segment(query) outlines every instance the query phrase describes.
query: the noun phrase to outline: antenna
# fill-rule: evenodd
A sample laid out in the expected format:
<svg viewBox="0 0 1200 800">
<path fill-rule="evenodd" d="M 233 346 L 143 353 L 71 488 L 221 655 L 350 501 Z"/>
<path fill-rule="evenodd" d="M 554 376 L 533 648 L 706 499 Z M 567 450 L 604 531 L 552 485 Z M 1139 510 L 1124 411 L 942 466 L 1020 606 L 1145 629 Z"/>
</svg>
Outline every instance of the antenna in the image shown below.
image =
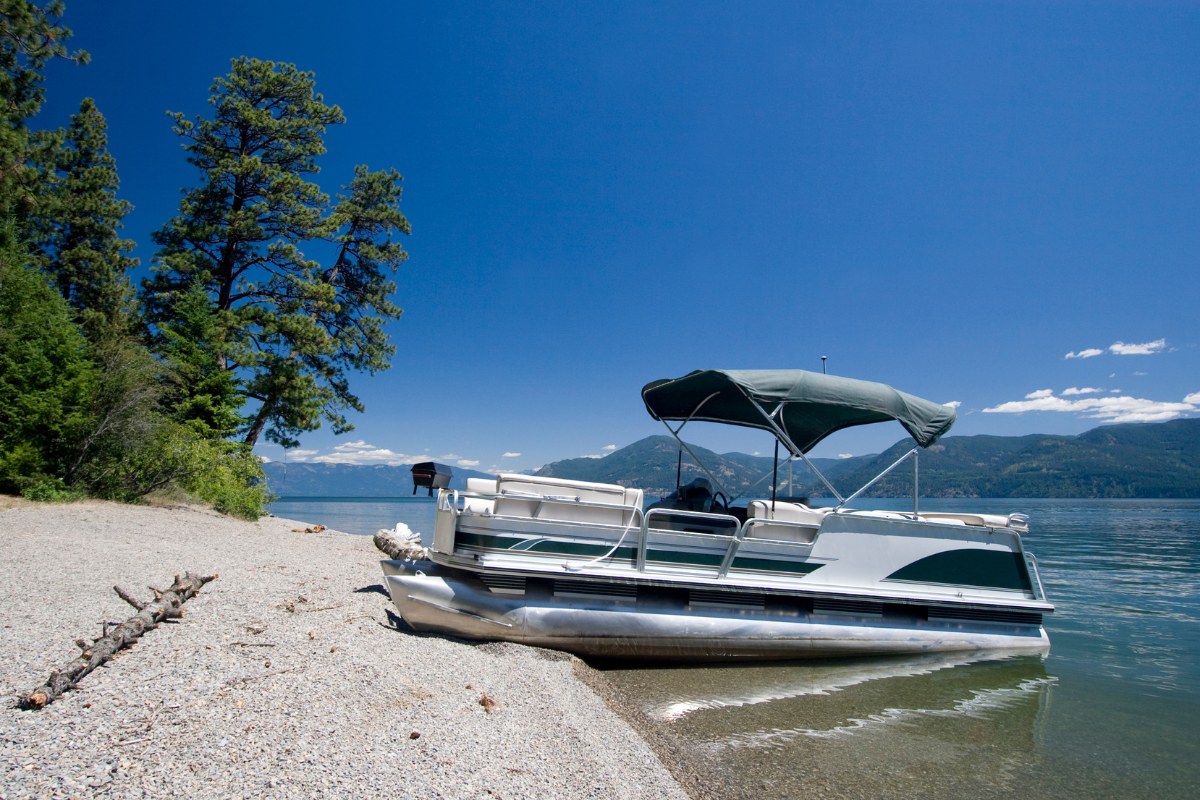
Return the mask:
<svg viewBox="0 0 1200 800">
<path fill-rule="evenodd" d="M 827 374 L 826 371 L 826 366 L 827 356 L 822 355 L 821 357 L 822 366 L 822 370 L 823 374 Z"/>
</svg>

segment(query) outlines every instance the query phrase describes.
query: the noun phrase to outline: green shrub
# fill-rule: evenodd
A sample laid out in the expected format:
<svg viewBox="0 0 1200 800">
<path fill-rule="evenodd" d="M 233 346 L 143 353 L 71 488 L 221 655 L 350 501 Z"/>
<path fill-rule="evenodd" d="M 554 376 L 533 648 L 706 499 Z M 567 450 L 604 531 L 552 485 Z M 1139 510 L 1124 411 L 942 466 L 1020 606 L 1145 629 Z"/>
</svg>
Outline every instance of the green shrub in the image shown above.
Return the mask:
<svg viewBox="0 0 1200 800">
<path fill-rule="evenodd" d="M 86 495 L 82 492 L 68 487 L 59 479 L 41 475 L 21 480 L 21 496 L 31 501 L 48 502 L 72 502 L 81 499 Z"/>
<path fill-rule="evenodd" d="M 190 493 L 212 504 L 217 511 L 246 519 L 257 519 L 265 514 L 265 506 L 271 499 L 260 463 L 249 446 L 224 440 L 200 439 L 193 452 L 193 462 L 196 468 L 181 484 Z"/>
</svg>

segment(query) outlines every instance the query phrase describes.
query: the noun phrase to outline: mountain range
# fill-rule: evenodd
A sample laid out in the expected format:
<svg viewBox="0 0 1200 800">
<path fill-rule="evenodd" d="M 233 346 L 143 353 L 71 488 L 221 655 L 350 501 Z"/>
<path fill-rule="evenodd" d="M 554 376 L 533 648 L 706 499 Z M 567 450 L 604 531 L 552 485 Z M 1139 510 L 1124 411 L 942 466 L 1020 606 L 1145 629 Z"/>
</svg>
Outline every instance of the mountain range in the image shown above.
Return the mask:
<svg viewBox="0 0 1200 800">
<path fill-rule="evenodd" d="M 1125 498 L 1200 498 L 1200 418 L 1166 422 L 1107 425 L 1073 436 L 1035 434 L 1017 437 L 980 435 L 946 437 L 920 453 L 920 491 L 926 497 Z M 686 451 L 679 460 L 679 445 L 671 436 L 650 436 L 601 458 L 577 458 L 553 462 L 534 474 L 638 486 L 649 496 L 661 496 L 675 489 L 677 467 L 683 483 L 705 475 Z M 412 494 L 411 467 L 269 462 L 263 465 L 272 491 L 279 496 L 392 497 Z M 736 453 L 719 454 L 691 444 L 691 449 L 728 493 L 737 496 L 764 496 L 770 493 L 773 458 Z M 914 446 L 907 438 L 882 453 L 842 459 L 811 459 L 844 495 L 860 487 Z M 791 495 L 828 496 L 828 491 L 801 462 L 789 470 L 794 482 L 788 487 L 788 466 L 779 469 L 781 491 Z M 906 496 L 912 493 L 912 468 L 904 464 L 869 489 L 868 496 Z M 492 477 L 486 473 L 455 468 L 451 488 L 464 488 L 467 477 Z"/>
<path fill-rule="evenodd" d="M 329 497 L 378 498 L 411 496 L 415 494 L 410 465 L 356 465 L 335 463 L 271 462 L 262 463 L 271 492 L 280 497 Z M 492 474 L 454 467 L 449 488 L 464 490 L 469 477 L 495 478 Z M 418 496 L 427 496 L 427 490 L 422 488 L 415 491 Z"/>
<path fill-rule="evenodd" d="M 1169 498 L 1200 497 L 1200 418 L 1166 422 L 1107 425 L 1073 436 L 1035 434 L 1018 437 L 980 435 L 945 437 L 920 453 L 919 482 L 923 497 Z M 545 466 L 535 474 L 605 482 L 619 482 L 642 487 L 652 496 L 674 490 L 679 444 L 670 436 L 651 436 L 600 459 L 570 459 Z M 774 459 L 736 453 L 718 454 L 692 445 L 692 450 L 732 495 L 769 494 Z M 861 487 L 912 448 L 912 441 L 905 439 L 880 454 L 840 459 L 811 459 L 843 494 Z M 786 487 L 786 467 L 779 473 L 780 490 L 795 495 L 828 496 L 828 491 L 802 463 L 793 465 L 794 485 Z M 896 497 L 912 494 L 912 468 L 904 465 L 883 478 L 867 492 L 868 496 Z M 704 475 L 685 451 L 681 472 L 682 483 Z"/>
</svg>

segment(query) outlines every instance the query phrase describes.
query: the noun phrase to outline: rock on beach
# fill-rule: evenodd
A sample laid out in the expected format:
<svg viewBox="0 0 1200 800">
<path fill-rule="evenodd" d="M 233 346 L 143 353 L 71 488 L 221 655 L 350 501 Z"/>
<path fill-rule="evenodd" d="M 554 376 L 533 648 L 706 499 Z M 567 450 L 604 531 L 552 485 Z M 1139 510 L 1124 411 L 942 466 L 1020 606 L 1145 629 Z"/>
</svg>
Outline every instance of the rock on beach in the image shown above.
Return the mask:
<svg viewBox="0 0 1200 800">
<path fill-rule="evenodd" d="M 685 792 L 639 734 L 578 677 L 579 662 L 567 656 L 512 644 L 475 644 L 398 629 L 370 538 L 329 531 L 297 532 L 312 525 L 273 517 L 249 524 L 196 507 L 142 507 L 87 501 L 65 505 L 20 503 L 0 513 L 0 682 L 6 699 L 0 730 L 0 798 L 102 797 L 123 798 L 213 797 L 648 798 L 686 798 Z M 19 711 L 14 698 L 44 682 L 50 671 L 78 655 L 75 639 L 99 636 L 102 622 L 124 620 L 134 612 L 111 589 L 119 584 L 143 599 L 184 571 L 221 575 L 185 604 L 185 619 L 158 627 L 41 711 Z"/>
</svg>

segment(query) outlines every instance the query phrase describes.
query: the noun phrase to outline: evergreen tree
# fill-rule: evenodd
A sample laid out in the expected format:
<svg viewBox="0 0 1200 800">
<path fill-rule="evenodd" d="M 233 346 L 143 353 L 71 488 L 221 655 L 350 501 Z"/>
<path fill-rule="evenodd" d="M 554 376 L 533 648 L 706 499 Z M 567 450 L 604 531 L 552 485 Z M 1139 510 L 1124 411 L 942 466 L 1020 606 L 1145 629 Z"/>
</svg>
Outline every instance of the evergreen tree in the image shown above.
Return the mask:
<svg viewBox="0 0 1200 800">
<path fill-rule="evenodd" d="M 177 317 L 175 309 L 192 286 L 202 286 L 223 329 L 213 342 L 217 364 L 236 375 L 241 398 L 254 403 L 244 441 L 252 446 L 261 435 L 286 446 L 295 446 L 299 432 L 317 429 L 324 418 L 338 432 L 351 429 L 341 410 L 363 408 L 349 388 L 348 371 L 386 369 L 392 350 L 383 324 L 401 313 L 388 298 L 395 288 L 386 275 L 407 257 L 394 237 L 410 230 L 398 207 L 401 177 L 393 171 L 374 173 L 360 167 L 335 209 L 314 180 L 327 126 L 343 123 L 343 113 L 315 92 L 313 75 L 293 66 L 239 57 L 226 77 L 218 78 L 211 89 L 212 118 L 191 120 L 174 113 L 175 131 L 184 139 L 189 162 L 202 171 L 201 184 L 184 195 L 179 214 L 153 236 L 159 248 L 152 278 L 143 285 L 143 298 L 151 320 L 159 326 Z M 310 257 L 305 250 L 334 252 L 327 267 Z"/>
<path fill-rule="evenodd" d="M 27 265 L 27 259 L 15 244 L 0 245 L 0 491 L 24 490 L 41 481 L 61 482 L 77 459 L 81 443 L 95 423 L 89 410 L 99 377 L 86 340 L 72 320 L 72 310 L 39 272 Z"/>
<path fill-rule="evenodd" d="M 242 403 L 233 373 L 221 367 L 218 354 L 226 350 L 222 345 L 224 329 L 208 295 L 198 283 L 182 294 L 174 306 L 175 318 L 158 326 L 162 341 L 159 350 L 170 370 L 171 379 L 167 403 L 174 419 L 212 437 L 225 438 L 235 435 L 242 423 L 238 410 Z"/>
<path fill-rule="evenodd" d="M 52 58 L 67 58 L 82 63 L 88 62 L 88 54 L 81 51 L 70 53 L 64 44 L 72 32 L 60 23 L 65 7 L 59 0 L 40 6 L 27 0 L 0 0 L 0 212 L 23 220 L 39 206 L 40 188 L 37 173 L 28 166 L 32 145 L 27 123 L 40 109 L 43 101 L 42 68 Z M 0 234 L 10 229 L 0 227 Z"/>
<path fill-rule="evenodd" d="M 138 262 L 128 255 L 134 244 L 117 234 L 132 205 L 115 197 L 119 182 L 115 160 L 107 150 L 107 123 L 91 98 L 86 98 L 68 128 L 43 148 L 51 153 L 47 181 L 50 187 L 44 206 L 31 226 L 44 268 L 52 275 L 62 295 L 80 312 L 80 318 L 90 336 L 116 335 L 128 328 L 133 314 L 133 291 L 127 274 Z"/>
</svg>

